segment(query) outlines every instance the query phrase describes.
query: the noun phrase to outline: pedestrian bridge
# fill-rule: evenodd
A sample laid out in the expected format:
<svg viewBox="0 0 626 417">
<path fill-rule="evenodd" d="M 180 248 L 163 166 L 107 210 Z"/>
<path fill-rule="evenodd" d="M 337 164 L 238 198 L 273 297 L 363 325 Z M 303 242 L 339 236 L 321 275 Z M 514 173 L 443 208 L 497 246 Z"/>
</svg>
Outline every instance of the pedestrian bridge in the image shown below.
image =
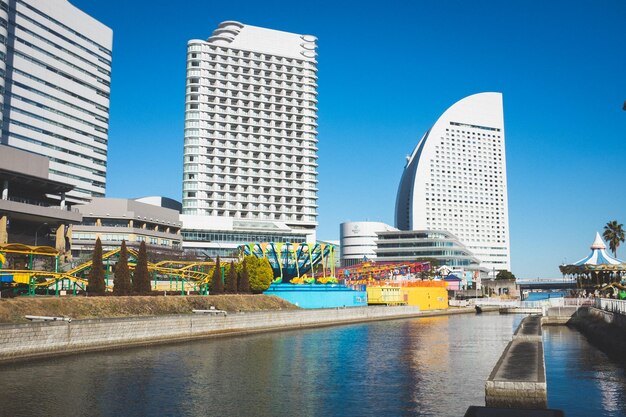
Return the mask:
<svg viewBox="0 0 626 417">
<path fill-rule="evenodd" d="M 519 285 L 520 291 L 529 290 L 557 290 L 574 289 L 578 286 L 576 280 L 568 279 L 526 279 L 524 280 L 517 280 L 515 284 Z"/>
</svg>

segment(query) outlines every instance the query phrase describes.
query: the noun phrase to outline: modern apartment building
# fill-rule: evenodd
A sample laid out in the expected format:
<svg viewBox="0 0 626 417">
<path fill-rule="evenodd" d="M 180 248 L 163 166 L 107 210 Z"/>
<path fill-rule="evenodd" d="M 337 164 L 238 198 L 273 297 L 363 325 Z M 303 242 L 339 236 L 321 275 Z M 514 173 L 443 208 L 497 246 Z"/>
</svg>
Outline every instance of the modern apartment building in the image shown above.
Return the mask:
<svg viewBox="0 0 626 417">
<path fill-rule="evenodd" d="M 399 230 L 441 230 L 453 233 L 481 262 L 481 267 L 489 269 L 492 275 L 496 270 L 510 270 L 510 259 L 504 123 L 502 100 L 502 94 L 489 92 L 473 95 L 460 100 L 447 110 L 443 114 L 421 139 L 408 159 L 399 186 L 396 203 L 395 224 Z"/>
<path fill-rule="evenodd" d="M 192 40 L 188 42 L 184 150 L 183 207 L 183 235 L 187 244 L 206 250 L 233 249 L 254 235 L 276 240 L 314 241 L 317 221 L 317 81 L 316 40 L 314 36 L 289 33 L 227 21 L 221 23 L 207 40 Z M 215 234 L 224 237 L 219 241 L 211 239 Z"/>
<path fill-rule="evenodd" d="M 49 158 L 49 179 L 70 184 L 74 187 L 67 195 L 68 202 L 84 202 L 93 197 L 103 197 L 105 192 L 107 156 L 112 37 L 112 30 L 81 11 L 65 0 L 0 0 L 0 113 L 2 130 L 0 144 L 22 149 Z"/>
</svg>

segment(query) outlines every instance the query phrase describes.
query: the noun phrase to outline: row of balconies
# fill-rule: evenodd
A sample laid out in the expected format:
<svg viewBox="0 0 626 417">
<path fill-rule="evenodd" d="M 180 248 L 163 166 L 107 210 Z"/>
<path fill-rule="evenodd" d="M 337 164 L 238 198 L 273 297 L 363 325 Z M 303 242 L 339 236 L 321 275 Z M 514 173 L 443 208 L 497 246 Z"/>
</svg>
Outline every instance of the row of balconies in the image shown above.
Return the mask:
<svg viewBox="0 0 626 417">
<path fill-rule="evenodd" d="M 279 168 L 298 169 L 298 167 L 285 166 L 285 164 L 291 165 L 296 164 L 311 166 L 318 166 L 314 158 L 310 158 L 300 155 L 287 158 L 283 155 L 282 157 L 276 157 L 276 153 L 266 154 L 270 151 L 256 149 L 254 150 L 232 152 L 219 150 L 220 148 L 201 148 L 185 146 L 184 156 L 194 157 L 193 162 L 200 162 L 211 163 L 214 158 L 235 158 L 239 160 L 250 160 L 255 161 L 262 156 L 266 159 L 262 162 L 258 162 L 243 164 L 236 164 L 240 168 L 271 168 L 275 167 Z M 288 154 L 286 150 L 280 153 Z M 192 161 L 189 157 L 186 161 Z M 280 164 L 279 166 L 274 164 Z"/>
<path fill-rule="evenodd" d="M 300 157 L 284 158 L 276 158 L 274 153 L 265 153 L 268 151 L 226 152 L 216 149 L 205 149 L 204 152 L 194 152 L 192 148 L 187 147 L 185 150 L 185 162 L 202 163 L 207 164 L 223 162 L 223 159 L 228 159 L 235 158 L 238 160 L 245 160 L 243 164 L 234 164 L 239 168 L 258 168 L 268 170 L 274 169 L 287 170 L 298 170 L 300 165 L 306 168 L 318 166 L 314 158 Z M 261 162 L 257 162 L 261 157 L 265 159 Z M 249 159 L 253 163 L 247 162 Z"/>
<path fill-rule="evenodd" d="M 236 182 L 241 180 L 245 181 L 247 177 L 249 181 L 251 180 L 254 181 L 260 179 L 266 178 L 267 175 L 271 175 L 273 177 L 281 180 L 304 180 L 304 181 L 314 181 L 317 182 L 317 180 L 314 180 L 309 177 L 317 175 L 317 173 L 314 167 L 309 167 L 308 170 L 297 170 L 297 169 L 260 169 L 259 172 L 241 172 L 239 173 L 229 170 L 229 171 L 223 170 L 224 174 L 226 174 L 226 177 L 232 176 L 231 177 L 236 178 Z M 215 172 L 209 169 L 206 169 L 208 165 L 217 165 L 221 163 L 217 162 L 213 164 L 201 164 L 195 168 L 194 163 L 184 163 L 184 171 L 185 173 L 191 172 L 191 173 L 195 173 L 195 172 L 212 173 L 213 180 L 211 180 L 216 182 L 223 182 L 215 176 Z M 202 168 L 206 168 L 201 170 L 200 168 L 201 165 L 204 165 Z M 226 183 L 228 180 L 224 179 Z"/>
<path fill-rule="evenodd" d="M 285 98 L 295 98 L 286 94 L 280 94 L 272 93 L 270 88 L 267 92 L 255 91 L 254 89 L 250 89 L 219 87 L 213 87 L 211 92 L 206 95 L 210 96 L 217 91 L 221 91 L 223 95 L 217 95 L 217 97 L 224 97 L 228 93 L 232 93 L 228 95 L 228 97 L 237 98 L 241 98 L 249 100 L 253 100 L 259 97 L 252 97 L 249 93 L 258 93 L 258 95 Z M 211 84 L 206 82 L 200 83 L 200 79 L 193 76 L 191 76 L 188 85 L 190 92 L 186 94 L 187 96 L 195 94 L 199 94 L 199 92 L 191 92 L 191 88 L 196 86 L 201 87 L 212 87 Z M 294 96 L 299 99 L 313 101 L 317 103 L 317 99 L 313 93 L 309 92 L 302 92 L 300 96 Z M 263 102 L 266 103 L 269 99 L 263 96 Z M 277 103 L 276 98 L 271 103 Z M 233 90 L 237 94 L 232 94 Z"/>
<path fill-rule="evenodd" d="M 227 146 L 224 142 L 232 141 L 235 145 L 244 144 L 265 144 L 285 146 L 292 148 L 301 148 L 305 155 L 307 151 L 318 150 L 315 146 L 310 144 L 309 141 L 316 143 L 319 141 L 315 138 L 304 138 L 299 140 L 282 136 L 279 139 L 274 136 L 248 135 L 243 135 L 242 132 L 230 131 L 226 134 L 221 131 L 215 131 L 208 129 L 202 129 L 203 132 L 199 132 L 201 128 L 187 128 L 185 131 L 185 139 L 197 139 L 203 141 L 217 143 L 204 145 L 209 146 L 222 147 L 222 145 Z M 268 140 L 267 137 L 275 140 Z"/>
<path fill-rule="evenodd" d="M 220 53 L 207 50 L 197 49 L 196 50 L 188 49 L 191 52 L 205 52 L 212 62 L 227 64 L 231 66 L 249 69 L 256 69 L 260 70 L 260 65 L 267 65 L 268 63 L 281 65 L 285 67 L 285 72 L 277 67 L 273 70 L 271 66 L 266 70 L 275 71 L 280 71 L 281 73 L 290 74 L 294 76 L 308 76 L 308 74 L 317 72 L 317 67 L 314 62 L 307 60 L 294 60 L 293 58 L 279 57 L 268 55 L 261 55 L 261 57 L 246 56 L 237 55 L 235 51 L 240 52 L 236 50 L 230 49 Z M 198 58 L 202 60 L 206 60 L 205 56 L 197 57 L 193 57 L 193 55 L 188 55 L 188 59 L 194 59 Z M 288 65 L 284 60 L 292 60 Z M 255 63 L 257 66 L 251 66 L 250 63 Z M 243 53 L 252 53 L 247 51 Z M 192 44 L 189 48 L 194 47 Z M 237 62 L 241 59 L 241 63 Z"/>
<path fill-rule="evenodd" d="M 317 123 L 313 119 L 302 121 L 298 123 L 288 123 L 284 121 L 277 121 L 269 123 L 257 122 L 266 119 L 247 117 L 248 121 L 245 121 L 246 117 L 239 116 L 235 117 L 225 112 L 222 116 L 215 117 L 215 115 L 221 115 L 222 113 L 217 112 L 199 111 L 193 111 L 187 110 L 185 117 L 186 120 L 198 120 L 207 122 L 235 124 L 239 126 L 247 126 L 248 132 L 252 128 L 253 131 L 257 131 L 261 128 L 269 128 L 293 131 L 316 132 Z M 288 126 L 286 125 L 295 125 L 295 126 Z"/>
<path fill-rule="evenodd" d="M 304 170 L 295 168 L 288 168 L 274 169 L 261 165 L 249 165 L 243 166 L 231 161 L 230 158 L 209 160 L 205 158 L 196 162 L 195 157 L 193 161 L 187 160 L 184 164 L 184 168 L 185 172 L 200 172 L 211 173 L 213 172 L 208 165 L 220 167 L 221 171 L 227 173 L 233 173 L 237 172 L 237 168 L 242 168 L 250 170 L 252 172 L 245 172 L 245 175 L 254 176 L 258 176 L 271 174 L 275 170 L 283 172 L 292 172 L 292 175 L 307 172 L 315 172 L 315 168 L 318 164 L 310 164 L 304 165 L 308 169 Z M 255 160 L 258 158 L 250 158 L 249 159 Z M 243 176 L 244 172 L 240 171 Z"/>
<path fill-rule="evenodd" d="M 206 87 L 208 91 L 203 94 L 210 95 L 214 95 L 217 90 L 236 91 L 245 95 L 252 93 L 271 96 L 309 100 L 318 100 L 314 97 L 318 94 L 314 89 L 310 90 L 295 89 L 291 89 L 276 87 L 257 86 L 250 84 L 245 88 L 246 83 L 236 83 L 226 82 L 226 83 L 217 81 L 213 82 L 209 82 L 201 83 L 201 87 Z M 192 84 L 189 88 L 189 94 L 200 94 L 200 91 L 193 91 L 194 85 Z"/>
<path fill-rule="evenodd" d="M 286 134 L 273 130 L 267 131 L 263 129 L 265 131 L 254 131 L 254 129 L 250 129 L 247 131 L 233 127 L 228 124 L 213 123 L 209 123 L 202 121 L 197 121 L 185 121 L 185 129 L 193 129 L 193 128 L 209 130 L 213 130 L 257 136 L 292 139 L 312 141 L 316 143 L 319 141 L 314 137 L 305 137 L 309 134 L 313 136 L 317 135 L 317 131 L 304 132 L 295 130 L 290 134 Z"/>
<path fill-rule="evenodd" d="M 184 180 L 183 187 L 183 191 L 203 191 L 216 193 L 217 196 L 224 196 L 228 195 L 237 200 L 255 199 L 257 195 L 273 192 L 272 196 L 279 196 L 277 197 L 271 197 L 272 201 L 280 201 L 308 199 L 309 200 L 317 200 L 318 196 L 312 189 L 301 191 L 294 190 L 292 186 L 275 189 L 272 187 L 266 192 L 257 187 L 252 188 L 237 181 L 223 182 L 214 181 L 207 179 L 201 179 L 197 180 Z"/>
<path fill-rule="evenodd" d="M 264 211 L 286 213 L 297 213 L 306 208 L 314 209 L 319 206 L 316 204 L 309 204 L 299 203 L 295 204 L 277 203 L 247 200 L 243 202 L 226 199 L 211 198 L 185 197 L 184 201 L 187 202 L 194 200 L 198 201 L 197 207 L 209 208 L 241 210 L 250 211 Z"/>
<path fill-rule="evenodd" d="M 201 71 L 200 77 L 217 81 L 231 83 L 239 83 L 248 84 L 252 86 L 256 85 L 270 87 L 282 88 L 297 91 L 316 91 L 318 86 L 316 82 L 316 77 L 307 77 L 296 80 L 291 80 L 287 77 L 282 76 L 276 77 L 260 75 L 247 75 L 243 73 L 232 72 L 208 71 L 206 75 Z M 192 71 L 199 67 L 188 66 L 188 71 Z M 205 82 L 200 84 L 207 85 Z M 294 83 L 297 86 L 293 87 Z"/>
<path fill-rule="evenodd" d="M 314 94 L 309 93 L 305 93 L 300 96 L 296 95 L 292 96 L 275 92 L 267 91 L 268 92 L 241 90 L 232 88 L 228 89 L 224 88 L 214 88 L 210 92 L 203 94 L 196 92 L 186 93 L 186 104 L 209 103 L 227 103 L 226 99 L 240 99 L 246 101 L 260 101 L 265 105 L 280 104 L 305 107 L 304 103 L 312 102 L 314 105 L 306 104 L 309 108 L 315 107 L 318 101 Z"/>
<path fill-rule="evenodd" d="M 239 179 L 248 177 L 257 178 L 264 178 L 268 175 L 270 175 L 274 178 L 283 179 L 297 179 L 302 174 L 316 174 L 316 168 L 308 165 L 299 169 L 297 168 L 276 168 L 254 167 L 243 168 L 241 167 L 233 169 L 226 168 L 220 170 L 210 168 L 204 172 L 213 174 L 213 177 L 218 178 L 221 176 L 231 176 Z M 185 168 L 189 168 L 189 172 L 198 172 L 198 170 L 193 170 L 190 165 L 196 162 L 187 162 L 184 164 Z M 213 163 L 204 161 L 204 165 L 212 166 L 221 164 L 219 162 Z"/>
<path fill-rule="evenodd" d="M 227 105 L 228 107 L 246 110 L 262 110 L 294 114 L 304 114 L 305 111 L 310 111 L 317 112 L 318 109 L 315 104 L 305 104 L 302 102 L 290 103 L 284 102 L 286 103 L 271 102 L 267 100 L 263 100 L 252 97 L 235 96 L 230 96 L 226 97 L 214 96 L 212 101 L 204 102 L 186 102 L 187 106 L 194 104 L 205 106 L 211 103 L 216 103 L 222 105 Z M 282 107 L 288 108 L 296 108 L 296 111 L 282 111 L 278 109 Z M 252 106 L 247 102 L 250 102 L 254 105 Z M 298 107 L 303 110 L 298 111 Z"/>
<path fill-rule="evenodd" d="M 192 104 L 197 104 L 198 108 L 192 110 L 207 111 L 215 111 L 216 105 L 220 107 L 220 112 L 232 115 L 239 115 L 253 117 L 259 117 L 267 119 L 282 120 L 282 117 L 274 117 L 273 114 L 282 114 L 296 116 L 307 116 L 317 118 L 317 108 L 314 106 L 306 108 L 300 111 L 294 106 L 283 105 L 275 109 L 267 109 L 259 107 L 254 107 L 251 109 L 248 105 L 244 105 L 244 100 L 237 100 L 233 103 L 233 99 L 229 99 L 232 103 L 219 103 L 218 99 L 214 100 L 216 104 L 199 102 Z M 259 116 L 258 111 L 264 113 L 265 110 L 269 110 L 268 112 L 269 116 Z M 192 103 L 186 103 L 189 108 Z"/>
<path fill-rule="evenodd" d="M 191 198 L 237 202 L 247 203 L 248 202 L 257 202 L 269 204 L 286 204 L 311 206 L 315 206 L 317 198 L 316 194 L 311 192 L 302 192 L 298 193 L 294 191 L 288 193 L 282 192 L 278 192 L 274 189 L 266 190 L 257 188 L 251 189 L 244 186 L 239 186 L 227 189 L 228 188 L 217 185 L 213 187 L 183 188 L 188 194 L 184 198 Z M 275 194 L 269 194 L 271 190 Z M 309 194 L 315 194 L 311 197 Z"/>
<path fill-rule="evenodd" d="M 292 215 L 301 215 L 303 214 L 311 216 L 316 216 L 319 214 L 314 211 L 310 212 L 306 212 L 295 210 L 280 211 L 267 209 L 268 208 L 262 209 L 258 208 L 245 209 L 237 208 L 233 206 L 223 205 L 215 205 L 202 204 L 204 200 L 185 200 L 183 203 L 183 207 L 188 208 L 193 207 L 195 208 L 206 209 L 234 211 L 239 212 L 239 216 L 246 216 L 247 213 L 254 214 L 278 215 L 277 216 L 283 215 L 287 216 Z"/>
<path fill-rule="evenodd" d="M 294 162 L 296 158 L 305 158 L 305 164 L 307 158 L 318 159 L 318 157 L 313 149 L 305 148 L 301 146 L 283 146 L 272 151 L 266 148 L 247 146 L 247 147 L 213 144 L 206 140 L 200 140 L 192 138 L 186 138 L 184 148 L 184 155 L 201 155 L 213 151 L 215 155 L 252 159 L 246 156 L 249 152 L 260 153 L 271 153 L 270 159 L 275 162 Z M 315 161 L 309 161 L 308 164 L 315 164 Z M 284 156 L 289 154 L 289 158 Z"/>
<path fill-rule="evenodd" d="M 185 155 L 206 155 L 210 153 L 216 156 L 245 157 L 252 153 L 254 158 L 266 153 L 267 158 L 273 161 L 278 162 L 282 161 L 287 162 L 296 158 L 302 158 L 306 157 L 305 152 L 296 152 L 300 147 L 302 151 L 307 149 L 312 150 L 316 149 L 309 144 L 309 148 L 305 148 L 296 146 L 272 144 L 265 143 L 261 146 L 254 146 L 240 147 L 217 143 L 213 144 L 188 144 L 184 145 L 184 151 Z M 290 156 L 285 159 L 285 155 Z"/>
<path fill-rule="evenodd" d="M 247 124 L 269 126 L 274 126 L 278 123 L 303 123 L 316 125 L 317 115 L 312 112 L 306 115 L 302 114 L 279 117 L 274 117 L 272 113 L 260 112 L 262 113 L 237 111 L 236 112 L 230 111 L 230 108 L 225 106 L 213 106 L 205 104 L 201 104 L 197 109 L 187 109 L 187 114 L 198 113 L 216 115 L 220 115 L 223 117 L 233 118 L 234 121 L 241 120 Z M 269 121 L 274 122 L 274 124 L 260 123 L 262 121 Z M 244 119 L 253 119 L 252 123 L 248 120 Z"/>
<path fill-rule="evenodd" d="M 260 184 L 249 181 L 220 181 L 211 180 L 202 182 L 209 182 L 216 185 L 215 191 L 226 191 L 226 188 L 217 188 L 221 185 L 225 187 L 225 185 L 235 185 L 248 186 L 253 185 L 257 186 L 250 194 L 263 195 L 278 195 L 276 196 L 291 195 L 279 190 L 285 189 L 294 190 L 294 196 L 304 196 L 306 192 L 317 193 L 318 189 L 315 184 L 318 181 L 300 180 L 301 183 L 291 181 L 287 184 L 271 186 L 264 184 Z M 197 179 L 185 179 L 184 184 L 189 182 L 193 183 Z M 258 186 L 264 187 L 262 189 L 258 188 Z M 299 195 L 297 190 L 301 190 Z"/>
</svg>

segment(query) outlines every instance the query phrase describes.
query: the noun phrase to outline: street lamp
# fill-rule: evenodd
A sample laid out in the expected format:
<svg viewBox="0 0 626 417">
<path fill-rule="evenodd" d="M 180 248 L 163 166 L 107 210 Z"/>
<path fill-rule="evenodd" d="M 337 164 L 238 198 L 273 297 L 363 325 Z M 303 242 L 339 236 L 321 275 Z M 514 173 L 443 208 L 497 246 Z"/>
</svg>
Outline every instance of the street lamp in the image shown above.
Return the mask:
<svg viewBox="0 0 626 417">
<path fill-rule="evenodd" d="M 42 224 L 36 229 L 35 234 L 34 246 L 37 246 L 38 237 L 38 233 L 42 228 L 43 227 L 48 225 L 49 224 L 45 222 Z"/>
</svg>

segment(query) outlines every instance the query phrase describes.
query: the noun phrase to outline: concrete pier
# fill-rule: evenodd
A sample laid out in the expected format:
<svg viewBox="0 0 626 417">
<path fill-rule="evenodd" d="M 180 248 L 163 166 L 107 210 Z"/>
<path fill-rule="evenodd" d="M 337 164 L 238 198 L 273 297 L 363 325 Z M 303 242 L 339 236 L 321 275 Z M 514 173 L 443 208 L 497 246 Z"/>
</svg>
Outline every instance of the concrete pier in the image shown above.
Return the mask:
<svg viewBox="0 0 626 417">
<path fill-rule="evenodd" d="M 506 347 L 485 385 L 485 401 L 487 407 L 542 409 L 547 408 L 547 389 L 540 316 L 530 316 L 523 319 L 515 333 L 513 339 Z"/>
</svg>

